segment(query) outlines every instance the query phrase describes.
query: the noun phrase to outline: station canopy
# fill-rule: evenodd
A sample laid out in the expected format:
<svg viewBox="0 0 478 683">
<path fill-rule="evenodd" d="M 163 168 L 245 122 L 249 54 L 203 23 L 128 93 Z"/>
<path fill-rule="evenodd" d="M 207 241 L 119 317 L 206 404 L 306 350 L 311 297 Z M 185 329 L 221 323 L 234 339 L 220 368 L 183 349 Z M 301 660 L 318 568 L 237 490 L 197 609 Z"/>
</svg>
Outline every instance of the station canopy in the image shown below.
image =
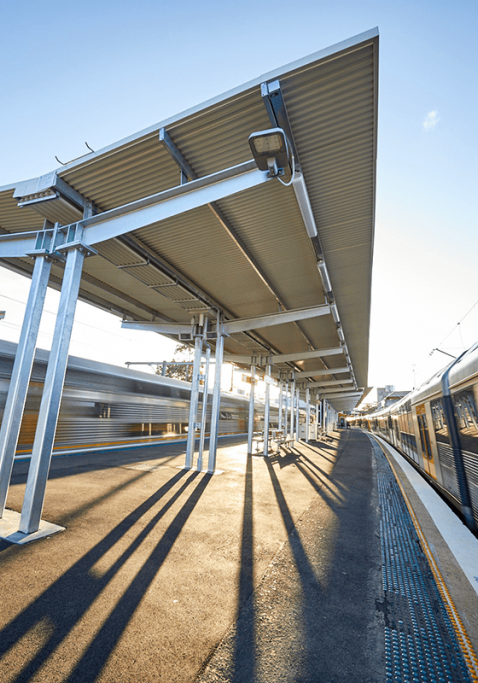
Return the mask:
<svg viewBox="0 0 478 683">
<path fill-rule="evenodd" d="M 202 315 L 209 320 L 211 330 L 222 321 L 225 334 L 225 358 L 245 365 L 273 363 L 273 374 L 292 370 L 338 410 L 349 411 L 357 404 L 367 384 L 376 175 L 378 73 L 378 33 L 375 29 L 262 76 L 227 93 L 42 176 L 0 188 L 0 257 L 3 265 L 29 275 L 34 265 L 29 253 L 38 245 L 38 231 L 53 228 L 67 236 L 60 226 L 70 226 L 92 250 L 83 267 L 79 298 L 121 316 L 127 325 L 159 330 L 187 341 L 192 319 Z M 249 135 L 277 128 L 284 130 L 289 152 L 282 176 L 259 169 L 251 151 Z M 52 265 L 50 284 L 60 287 L 64 266 L 61 260 Z M 277 313 L 293 312 L 268 324 Z"/>
</svg>

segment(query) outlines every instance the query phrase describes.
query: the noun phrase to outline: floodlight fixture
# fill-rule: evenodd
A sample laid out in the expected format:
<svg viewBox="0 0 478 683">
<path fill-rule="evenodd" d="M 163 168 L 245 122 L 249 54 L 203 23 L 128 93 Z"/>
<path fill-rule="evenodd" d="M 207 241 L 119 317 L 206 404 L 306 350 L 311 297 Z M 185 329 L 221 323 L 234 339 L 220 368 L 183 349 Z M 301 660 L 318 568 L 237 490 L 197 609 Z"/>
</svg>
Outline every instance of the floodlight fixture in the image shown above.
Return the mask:
<svg viewBox="0 0 478 683">
<path fill-rule="evenodd" d="M 273 178 L 283 174 L 284 168 L 289 164 L 289 146 L 284 131 L 280 128 L 274 128 L 253 133 L 249 137 L 249 143 L 255 160 L 259 170 L 268 171 Z"/>
</svg>

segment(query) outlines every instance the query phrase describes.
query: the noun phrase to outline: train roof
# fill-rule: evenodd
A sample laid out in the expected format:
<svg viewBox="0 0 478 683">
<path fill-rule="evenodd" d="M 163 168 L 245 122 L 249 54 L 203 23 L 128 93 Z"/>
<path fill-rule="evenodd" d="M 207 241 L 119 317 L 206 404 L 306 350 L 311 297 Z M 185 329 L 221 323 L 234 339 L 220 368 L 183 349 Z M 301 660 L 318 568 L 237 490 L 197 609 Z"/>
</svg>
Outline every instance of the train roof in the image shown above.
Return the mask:
<svg viewBox="0 0 478 683">
<path fill-rule="evenodd" d="M 70 355 L 69 354 L 67 370 L 76 370 L 91 373 L 112 376 L 119 378 L 130 379 L 135 379 L 144 383 L 166 385 L 190 390 L 191 384 L 188 382 L 159 375 L 155 375 L 110 364 L 95 361 Z M 17 344 L 4 340 L 0 340 L 0 355 L 6 356 L 15 357 L 17 348 Z M 35 362 L 47 365 L 49 357 L 49 351 L 42 349 L 37 349 L 35 355 Z"/>
<path fill-rule="evenodd" d="M 412 403 L 420 403 L 431 398 L 436 394 L 441 393 L 441 383 L 442 377 L 446 370 L 451 367 L 449 378 L 449 385 L 452 390 L 457 388 L 478 374 L 478 343 L 476 343 L 455 360 L 449 363 L 425 383 L 414 392 Z"/>
<path fill-rule="evenodd" d="M 67 376 L 68 380 L 68 371 L 76 371 L 128 380 L 135 380 L 139 382 L 144 386 L 146 384 L 157 386 L 168 386 L 189 391 L 191 390 L 191 383 L 186 381 L 176 379 L 165 376 L 152 374 L 126 368 L 110 364 L 95 361 L 71 355 L 68 356 Z M 15 357 L 18 344 L 0 339 L 0 356 L 6 356 Z M 39 363 L 46 366 L 49 358 L 49 351 L 42 349 L 36 349 L 35 356 L 35 362 Z M 238 395 L 228 391 L 222 390 L 220 395 L 227 396 L 228 400 L 243 402 L 249 400 L 243 396 Z M 256 404 L 262 404 L 263 402 L 260 398 L 256 398 Z M 208 394 L 212 394 L 212 388 L 208 387 Z"/>
<path fill-rule="evenodd" d="M 455 360 L 451 361 L 420 386 L 395 403 L 391 406 L 367 415 L 367 417 L 379 417 L 391 413 L 398 412 L 405 403 L 409 402 L 413 405 L 417 405 L 441 395 L 442 389 L 442 378 L 447 369 L 450 368 L 449 381 L 450 390 L 456 390 L 462 385 L 466 385 L 467 382 L 478 375 L 478 343 L 476 343 Z"/>
</svg>

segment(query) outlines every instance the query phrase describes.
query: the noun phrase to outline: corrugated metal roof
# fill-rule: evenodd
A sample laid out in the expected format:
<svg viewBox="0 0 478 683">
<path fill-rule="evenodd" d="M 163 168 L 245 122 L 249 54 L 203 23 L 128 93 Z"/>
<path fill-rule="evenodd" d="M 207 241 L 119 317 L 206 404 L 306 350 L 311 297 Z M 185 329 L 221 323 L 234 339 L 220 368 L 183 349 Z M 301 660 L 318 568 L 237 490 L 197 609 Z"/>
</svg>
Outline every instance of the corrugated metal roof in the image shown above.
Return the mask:
<svg viewBox="0 0 478 683">
<path fill-rule="evenodd" d="M 378 32 L 373 30 L 258 78 L 243 86 L 97 152 L 85 156 L 58 170 L 59 177 L 104 212 L 179 185 L 180 170 L 158 138 L 163 126 L 199 178 L 251 159 L 248 137 L 253 132 L 272 127 L 261 93 L 261 83 L 279 80 L 353 368 L 359 386 L 367 386 L 371 277 L 374 225 L 378 80 Z M 247 317 L 277 312 L 279 304 L 286 309 L 309 307 L 326 302 L 314 249 L 305 229 L 293 189 L 272 181 L 221 200 L 216 204 L 227 224 L 223 225 L 208 205 L 145 227 L 124 238 L 117 238 L 97 245 L 99 254 L 85 261 L 81 297 L 139 320 L 163 319 L 189 322 L 192 313 L 216 305 L 229 317 Z M 227 350 L 244 354 L 244 350 L 259 352 L 270 347 L 278 354 L 339 346 L 337 327 L 331 315 L 313 319 L 267 328 L 252 334 L 237 333 L 226 340 Z M 61 198 L 19 209 L 13 185 L 0 189 L 0 230 L 11 233 L 41 228 L 44 218 L 64 224 L 78 219 L 78 212 Z M 300 362 L 302 370 L 331 369 L 323 381 L 334 379 L 333 368 L 344 367 L 344 354 Z M 356 400 L 330 400 L 337 409 L 354 406 Z M 53 268 L 58 282 L 61 277 L 61 267 Z M 23 259 L 16 267 L 31 270 Z"/>
</svg>

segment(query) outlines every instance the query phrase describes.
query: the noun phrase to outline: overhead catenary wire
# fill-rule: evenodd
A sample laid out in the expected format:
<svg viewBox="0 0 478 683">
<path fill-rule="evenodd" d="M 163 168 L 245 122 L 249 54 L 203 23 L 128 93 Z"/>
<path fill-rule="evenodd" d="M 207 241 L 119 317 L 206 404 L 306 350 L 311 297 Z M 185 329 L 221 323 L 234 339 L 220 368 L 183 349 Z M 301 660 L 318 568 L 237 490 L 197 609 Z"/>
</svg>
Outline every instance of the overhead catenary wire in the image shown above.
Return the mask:
<svg viewBox="0 0 478 683">
<path fill-rule="evenodd" d="M 478 299 L 473 305 L 467 312 L 455 325 L 452 329 L 440 343 L 438 346 L 439 347 L 448 339 L 455 330 L 472 311 L 478 304 Z M 460 334 L 461 336 L 461 331 Z"/>
</svg>

